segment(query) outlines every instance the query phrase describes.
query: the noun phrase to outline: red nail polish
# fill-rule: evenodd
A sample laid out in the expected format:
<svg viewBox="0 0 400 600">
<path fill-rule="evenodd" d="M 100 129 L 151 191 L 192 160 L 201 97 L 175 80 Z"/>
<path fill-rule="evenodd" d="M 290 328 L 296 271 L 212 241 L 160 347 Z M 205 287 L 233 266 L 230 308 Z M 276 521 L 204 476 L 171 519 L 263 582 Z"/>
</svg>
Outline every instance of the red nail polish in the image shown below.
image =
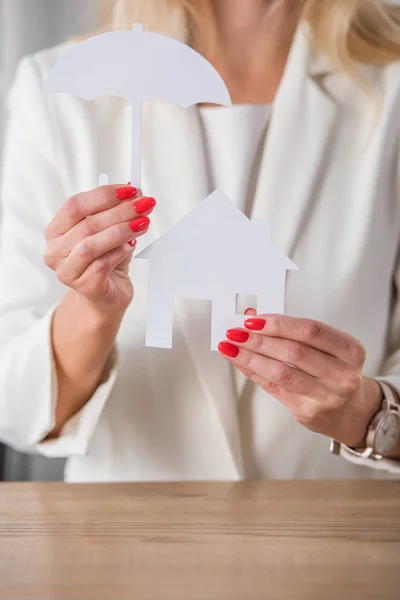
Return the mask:
<svg viewBox="0 0 400 600">
<path fill-rule="evenodd" d="M 246 315 L 253 311 L 256 312 L 256 309 L 250 307 L 246 309 L 244 313 Z"/>
<path fill-rule="evenodd" d="M 136 233 L 143 231 L 148 228 L 150 224 L 150 220 L 149 218 L 145 216 L 146 217 L 140 217 L 136 219 L 129 224 L 131 230 Z"/>
<path fill-rule="evenodd" d="M 137 245 L 137 241 L 136 240 L 132 240 L 127 243 L 133 248 Z"/>
<path fill-rule="evenodd" d="M 226 335 L 229 340 L 239 343 L 243 343 L 247 342 L 250 336 L 251 335 L 247 332 L 239 329 L 231 329 L 227 331 Z"/>
<path fill-rule="evenodd" d="M 135 198 L 137 195 L 137 189 L 133 187 L 121 187 L 116 190 L 116 193 L 117 197 L 120 201 L 124 201 L 126 200 Z"/>
<path fill-rule="evenodd" d="M 261 331 L 266 325 L 266 320 L 261 318 L 252 318 L 245 321 L 244 326 L 248 329 L 255 331 Z"/>
<path fill-rule="evenodd" d="M 223 354 L 231 358 L 237 358 L 239 354 L 240 351 L 238 347 L 231 344 L 227 342 L 221 342 L 218 346 L 218 350 Z"/>
<path fill-rule="evenodd" d="M 134 205 L 134 209 L 137 214 L 141 214 L 149 211 L 153 209 L 156 205 L 156 201 L 154 198 L 150 197 L 146 197 L 137 201 Z"/>
</svg>

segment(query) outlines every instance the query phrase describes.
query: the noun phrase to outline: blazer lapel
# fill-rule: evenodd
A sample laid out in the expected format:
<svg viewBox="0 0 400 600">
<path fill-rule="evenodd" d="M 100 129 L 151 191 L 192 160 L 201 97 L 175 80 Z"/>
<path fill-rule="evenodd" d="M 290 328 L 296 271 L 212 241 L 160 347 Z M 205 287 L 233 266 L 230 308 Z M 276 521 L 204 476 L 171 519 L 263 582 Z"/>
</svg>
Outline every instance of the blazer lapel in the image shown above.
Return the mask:
<svg viewBox="0 0 400 600">
<path fill-rule="evenodd" d="M 317 198 L 316 189 L 321 171 L 321 167 L 328 149 L 338 111 L 335 103 L 320 86 L 318 80 L 330 69 L 322 58 L 312 56 L 305 27 L 301 26 L 298 30 L 289 57 L 287 67 L 276 98 L 261 165 L 258 184 L 253 207 L 253 218 L 271 218 L 273 240 L 289 256 L 293 254 L 296 242 Z"/>
</svg>

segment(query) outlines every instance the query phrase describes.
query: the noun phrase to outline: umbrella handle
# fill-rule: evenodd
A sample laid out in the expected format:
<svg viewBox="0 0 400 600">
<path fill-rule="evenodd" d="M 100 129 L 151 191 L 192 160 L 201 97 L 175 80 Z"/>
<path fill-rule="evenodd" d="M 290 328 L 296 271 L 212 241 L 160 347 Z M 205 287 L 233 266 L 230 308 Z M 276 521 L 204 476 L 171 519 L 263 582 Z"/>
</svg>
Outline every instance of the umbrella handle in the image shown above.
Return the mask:
<svg viewBox="0 0 400 600">
<path fill-rule="evenodd" d="M 142 103 L 138 104 L 133 104 L 132 107 L 131 141 L 131 184 L 138 189 L 141 190 L 141 174 L 142 152 Z"/>
</svg>

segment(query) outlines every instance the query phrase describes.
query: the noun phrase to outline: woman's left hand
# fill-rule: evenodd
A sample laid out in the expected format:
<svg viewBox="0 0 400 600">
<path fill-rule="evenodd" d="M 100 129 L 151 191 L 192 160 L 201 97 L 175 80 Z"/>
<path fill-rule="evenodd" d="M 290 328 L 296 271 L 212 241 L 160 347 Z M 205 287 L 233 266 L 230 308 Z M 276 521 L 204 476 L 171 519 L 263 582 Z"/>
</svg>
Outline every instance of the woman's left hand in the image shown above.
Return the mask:
<svg viewBox="0 0 400 600">
<path fill-rule="evenodd" d="M 243 373 L 265 391 L 275 397 L 287 407 L 298 422 L 313 431 L 327 436 L 352 447 L 362 446 L 371 418 L 379 410 L 381 391 L 377 382 L 361 375 L 367 353 L 361 343 L 346 333 L 315 321 L 278 315 L 258 315 L 249 318 L 245 323 L 245 329 L 232 329 L 227 332 L 227 340 L 219 344 L 219 351 Z"/>
</svg>

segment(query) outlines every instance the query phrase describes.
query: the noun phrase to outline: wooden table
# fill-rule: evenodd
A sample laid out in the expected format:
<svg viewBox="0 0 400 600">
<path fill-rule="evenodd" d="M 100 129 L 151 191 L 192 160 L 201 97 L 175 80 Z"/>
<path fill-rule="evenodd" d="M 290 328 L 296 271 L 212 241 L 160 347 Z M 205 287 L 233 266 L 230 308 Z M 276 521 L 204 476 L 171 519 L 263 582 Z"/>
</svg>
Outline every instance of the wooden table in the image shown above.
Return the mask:
<svg viewBox="0 0 400 600">
<path fill-rule="evenodd" d="M 355 482 L 287 482 L 219 484 L 130 484 L 104 485 L 32 484 L 0 484 L 0 598 L 8 600 L 126 600 L 267 600 L 400 599 L 400 481 Z"/>
</svg>

